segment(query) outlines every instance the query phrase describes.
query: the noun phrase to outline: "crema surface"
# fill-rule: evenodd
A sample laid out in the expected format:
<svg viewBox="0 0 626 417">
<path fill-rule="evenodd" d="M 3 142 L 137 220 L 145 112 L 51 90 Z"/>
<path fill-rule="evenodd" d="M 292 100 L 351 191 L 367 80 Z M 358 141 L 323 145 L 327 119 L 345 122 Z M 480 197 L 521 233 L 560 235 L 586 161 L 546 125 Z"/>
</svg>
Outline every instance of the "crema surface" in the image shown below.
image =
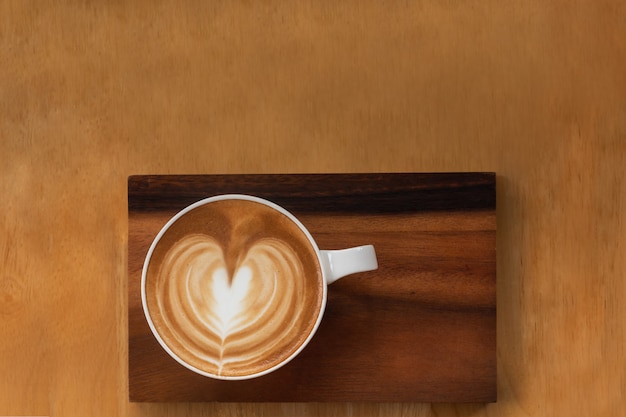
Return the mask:
<svg viewBox="0 0 626 417">
<path fill-rule="evenodd" d="M 152 255 L 146 278 L 146 297 L 151 318 L 161 338 L 179 358 L 198 369 L 218 376 L 244 376 L 257 373 L 273 367 L 292 355 L 308 337 L 320 313 L 324 283 L 316 255 L 306 236 L 295 223 L 278 211 L 259 203 L 243 200 L 224 200 L 206 204 L 191 211 L 176 221 L 161 238 Z"/>
</svg>

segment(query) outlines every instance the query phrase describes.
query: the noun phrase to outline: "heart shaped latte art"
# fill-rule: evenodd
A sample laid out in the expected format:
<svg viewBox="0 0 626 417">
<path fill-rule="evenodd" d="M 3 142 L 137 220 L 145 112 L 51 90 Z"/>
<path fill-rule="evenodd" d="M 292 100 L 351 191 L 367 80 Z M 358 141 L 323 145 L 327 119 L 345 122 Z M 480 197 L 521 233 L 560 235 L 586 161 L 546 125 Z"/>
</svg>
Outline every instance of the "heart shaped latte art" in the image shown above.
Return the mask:
<svg viewBox="0 0 626 417">
<path fill-rule="evenodd" d="M 163 322 L 165 331 L 160 335 L 169 347 L 182 359 L 196 367 L 216 375 L 244 375 L 272 367 L 298 348 L 302 342 L 301 337 L 311 325 L 309 317 L 302 317 L 306 294 L 302 281 L 303 267 L 297 255 L 290 246 L 279 240 L 271 238 L 263 238 L 255 242 L 240 256 L 233 274 L 229 276 L 223 249 L 214 239 L 206 235 L 188 235 L 176 243 L 169 251 L 164 259 L 155 282 L 158 304 L 158 319 Z"/>
</svg>

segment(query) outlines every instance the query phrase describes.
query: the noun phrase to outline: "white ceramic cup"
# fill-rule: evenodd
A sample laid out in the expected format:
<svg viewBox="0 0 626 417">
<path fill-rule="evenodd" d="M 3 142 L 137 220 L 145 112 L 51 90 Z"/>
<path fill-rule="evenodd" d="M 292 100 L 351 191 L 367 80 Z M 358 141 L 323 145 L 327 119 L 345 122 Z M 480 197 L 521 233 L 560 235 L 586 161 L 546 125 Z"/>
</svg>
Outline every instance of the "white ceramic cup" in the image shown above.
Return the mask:
<svg viewBox="0 0 626 417">
<path fill-rule="evenodd" d="M 373 245 L 367 245 L 338 250 L 320 250 L 307 228 L 292 214 L 277 204 L 255 196 L 236 194 L 214 196 L 201 200 L 185 208 L 169 220 L 156 236 L 152 243 L 146 256 L 142 271 L 141 290 L 142 303 L 145 316 L 152 332 L 157 341 L 170 356 L 182 365 L 196 373 L 208 377 L 223 380 L 239 380 L 255 378 L 269 373 L 278 369 L 289 362 L 301 352 L 310 341 L 316 332 L 321 321 L 327 301 L 327 285 L 345 276 L 356 273 L 375 270 L 379 267 Z M 322 286 L 322 300 L 315 324 L 297 350 L 277 364 L 265 370 L 245 375 L 221 375 L 211 372 L 207 372 L 185 361 L 171 349 L 161 336 L 155 325 L 148 306 L 146 290 L 147 273 L 153 254 L 161 239 L 174 223 L 191 211 L 203 205 L 225 200 L 246 200 L 262 204 L 281 213 L 293 222 L 306 236 L 311 247 L 316 254 L 325 285 Z"/>
</svg>

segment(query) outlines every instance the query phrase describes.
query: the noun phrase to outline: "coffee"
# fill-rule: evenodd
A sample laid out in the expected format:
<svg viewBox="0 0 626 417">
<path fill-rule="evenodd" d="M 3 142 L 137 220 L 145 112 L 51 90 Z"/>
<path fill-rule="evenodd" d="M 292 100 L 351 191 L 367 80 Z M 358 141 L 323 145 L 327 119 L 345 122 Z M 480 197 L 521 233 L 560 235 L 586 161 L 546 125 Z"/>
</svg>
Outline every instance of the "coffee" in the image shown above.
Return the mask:
<svg viewBox="0 0 626 417">
<path fill-rule="evenodd" d="M 308 237 L 294 221 L 281 212 L 258 202 L 241 199 L 225 199 L 211 202 L 195 207 L 173 222 L 162 235 L 153 249 L 145 275 L 145 300 L 153 326 L 160 337 L 175 356 L 200 371 L 216 376 L 235 377 L 257 374 L 280 364 L 293 355 L 308 338 L 314 329 L 323 308 L 325 285 L 317 254 Z"/>
</svg>

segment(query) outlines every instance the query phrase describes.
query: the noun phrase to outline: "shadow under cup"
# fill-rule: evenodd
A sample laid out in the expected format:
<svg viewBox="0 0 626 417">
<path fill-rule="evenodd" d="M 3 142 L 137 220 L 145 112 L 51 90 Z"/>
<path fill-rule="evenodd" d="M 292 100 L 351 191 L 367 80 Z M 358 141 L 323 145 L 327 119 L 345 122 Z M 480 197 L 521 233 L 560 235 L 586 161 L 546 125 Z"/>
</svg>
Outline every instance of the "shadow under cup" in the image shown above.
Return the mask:
<svg viewBox="0 0 626 417">
<path fill-rule="evenodd" d="M 277 369 L 297 355 L 313 336 L 322 316 L 326 300 L 326 288 L 319 249 L 306 229 L 294 216 L 275 204 L 252 196 L 226 195 L 205 199 L 186 208 L 171 219 L 158 234 L 148 251 L 142 273 L 142 303 L 149 326 L 161 346 L 179 363 L 199 374 L 220 379 L 245 379 L 260 376 Z"/>
</svg>

